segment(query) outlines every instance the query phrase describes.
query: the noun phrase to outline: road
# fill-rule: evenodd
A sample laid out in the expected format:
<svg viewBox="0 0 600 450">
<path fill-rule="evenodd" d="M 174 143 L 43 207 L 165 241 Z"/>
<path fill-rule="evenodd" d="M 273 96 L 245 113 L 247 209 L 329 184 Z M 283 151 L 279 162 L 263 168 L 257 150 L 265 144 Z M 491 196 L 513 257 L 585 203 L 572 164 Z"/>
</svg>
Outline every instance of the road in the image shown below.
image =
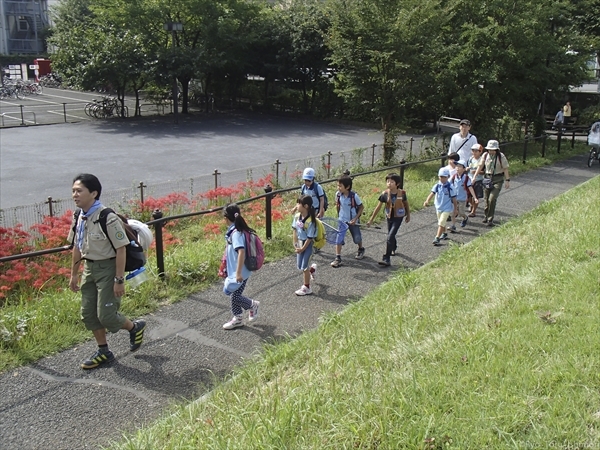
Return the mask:
<svg viewBox="0 0 600 450">
<path fill-rule="evenodd" d="M 244 181 L 243 170 L 273 164 L 278 158 L 281 162 L 314 158 L 315 162 L 329 151 L 333 153 L 350 152 L 354 149 L 382 143 L 382 134 L 373 129 L 304 120 L 297 120 L 257 114 L 233 113 L 216 113 L 182 117 L 176 126 L 170 116 L 157 116 L 138 119 L 94 120 L 85 119 L 78 123 L 66 123 L 48 126 L 26 126 L 2 129 L 0 143 L 0 209 L 43 202 L 50 196 L 61 199 L 70 197 L 70 182 L 78 172 L 91 172 L 99 177 L 106 191 L 130 187 L 142 181 L 148 185 L 211 175 L 215 169 L 223 172 L 240 170 Z M 44 95 L 26 101 L 55 101 L 54 105 L 47 104 L 46 111 L 60 111 L 63 107 L 56 102 L 84 94 L 58 90 L 58 94 L 48 94 L 46 89 Z M 7 109 L 7 102 L 1 101 L 0 111 Z"/>
</svg>

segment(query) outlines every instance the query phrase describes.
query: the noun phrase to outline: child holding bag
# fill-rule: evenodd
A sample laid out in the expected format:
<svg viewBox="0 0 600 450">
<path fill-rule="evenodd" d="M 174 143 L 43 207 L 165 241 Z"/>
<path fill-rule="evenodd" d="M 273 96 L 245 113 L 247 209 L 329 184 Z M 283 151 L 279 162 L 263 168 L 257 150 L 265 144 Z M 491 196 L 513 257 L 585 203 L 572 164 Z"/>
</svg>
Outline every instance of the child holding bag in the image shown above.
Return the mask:
<svg viewBox="0 0 600 450">
<path fill-rule="evenodd" d="M 294 216 L 292 223 L 294 248 L 297 255 L 297 268 L 303 272 L 303 285 L 294 293 L 299 296 L 311 295 L 313 292 L 310 287 L 311 273 L 311 267 L 310 262 L 313 251 L 313 244 L 314 240 L 317 235 L 316 214 L 311 195 L 303 195 L 297 199 L 296 211 L 298 211 Z"/>
<path fill-rule="evenodd" d="M 225 235 L 226 242 L 225 259 L 227 277 L 224 284 L 223 292 L 231 298 L 231 310 L 233 317 L 231 320 L 223 325 L 223 329 L 229 330 L 243 326 L 243 311 L 248 309 L 249 313 L 248 322 L 253 322 L 257 319 L 260 303 L 242 295 L 251 272 L 244 264 L 245 256 L 245 242 L 244 231 L 255 232 L 247 224 L 241 214 L 240 207 L 236 204 L 229 204 L 223 211 L 223 215 L 228 225 L 228 229 Z"/>
</svg>

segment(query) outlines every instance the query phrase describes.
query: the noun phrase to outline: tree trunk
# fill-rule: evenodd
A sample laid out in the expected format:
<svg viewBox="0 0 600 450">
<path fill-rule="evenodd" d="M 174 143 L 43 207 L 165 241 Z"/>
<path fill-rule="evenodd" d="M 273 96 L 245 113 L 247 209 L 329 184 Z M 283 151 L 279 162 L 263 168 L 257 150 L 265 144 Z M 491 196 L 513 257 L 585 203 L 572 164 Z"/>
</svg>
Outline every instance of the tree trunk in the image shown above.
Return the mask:
<svg viewBox="0 0 600 450">
<path fill-rule="evenodd" d="M 396 137 L 396 133 L 392 129 L 392 125 L 391 116 L 387 115 L 389 116 L 382 118 L 382 128 L 384 132 L 383 155 L 384 165 L 390 165 L 393 161 L 397 148 Z"/>
</svg>

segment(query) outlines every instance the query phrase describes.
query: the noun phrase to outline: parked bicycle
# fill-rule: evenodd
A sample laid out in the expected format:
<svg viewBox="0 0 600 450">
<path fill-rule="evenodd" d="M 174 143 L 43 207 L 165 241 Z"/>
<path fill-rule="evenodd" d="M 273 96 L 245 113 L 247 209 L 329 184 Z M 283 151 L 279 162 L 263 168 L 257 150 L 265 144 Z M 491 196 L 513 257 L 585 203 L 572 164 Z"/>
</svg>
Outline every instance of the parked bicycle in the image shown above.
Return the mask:
<svg viewBox="0 0 600 450">
<path fill-rule="evenodd" d="M 60 76 L 54 73 L 50 73 L 48 74 L 43 76 L 39 78 L 39 83 L 44 87 L 59 88 L 62 84 L 62 80 Z"/>
<path fill-rule="evenodd" d="M 100 119 L 116 116 L 121 117 L 128 117 L 128 110 L 127 106 L 122 106 L 117 98 L 111 97 L 104 97 L 100 100 L 94 100 L 86 104 L 84 108 L 84 111 L 88 116 Z"/>
</svg>

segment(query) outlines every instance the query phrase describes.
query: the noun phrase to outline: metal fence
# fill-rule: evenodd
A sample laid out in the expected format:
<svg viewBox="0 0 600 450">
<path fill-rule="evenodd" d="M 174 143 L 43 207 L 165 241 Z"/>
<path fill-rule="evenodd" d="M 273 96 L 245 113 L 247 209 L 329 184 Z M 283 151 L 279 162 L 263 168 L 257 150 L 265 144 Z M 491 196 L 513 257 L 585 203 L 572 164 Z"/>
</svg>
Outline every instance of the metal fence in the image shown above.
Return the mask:
<svg viewBox="0 0 600 450">
<path fill-rule="evenodd" d="M 357 172 L 380 165 L 383 158 L 383 147 L 374 143 L 371 147 L 359 148 L 337 153 L 328 152 L 318 156 L 291 160 L 276 160 L 271 163 L 252 167 L 244 170 L 222 171 L 217 168 L 210 172 L 197 177 L 152 184 L 149 180 L 132 180 L 130 187 L 116 190 L 104 190 L 102 194 L 102 203 L 116 210 L 131 211 L 133 204 L 145 201 L 151 197 L 156 199 L 175 193 L 183 194 L 190 200 L 198 200 L 199 195 L 216 188 L 231 186 L 244 181 L 257 181 L 271 175 L 273 188 L 286 188 L 301 184 L 301 175 L 304 167 L 313 167 L 317 173 L 317 179 L 327 179 L 346 170 Z M 26 229 L 32 225 L 43 221 L 45 216 L 60 216 L 74 208 L 73 199 L 48 197 L 44 201 L 31 205 L 0 209 L 0 226 L 9 228 L 20 224 Z M 413 159 L 416 155 L 427 152 L 439 155 L 446 142 L 439 136 L 419 137 L 398 141 L 397 160 Z"/>
</svg>

